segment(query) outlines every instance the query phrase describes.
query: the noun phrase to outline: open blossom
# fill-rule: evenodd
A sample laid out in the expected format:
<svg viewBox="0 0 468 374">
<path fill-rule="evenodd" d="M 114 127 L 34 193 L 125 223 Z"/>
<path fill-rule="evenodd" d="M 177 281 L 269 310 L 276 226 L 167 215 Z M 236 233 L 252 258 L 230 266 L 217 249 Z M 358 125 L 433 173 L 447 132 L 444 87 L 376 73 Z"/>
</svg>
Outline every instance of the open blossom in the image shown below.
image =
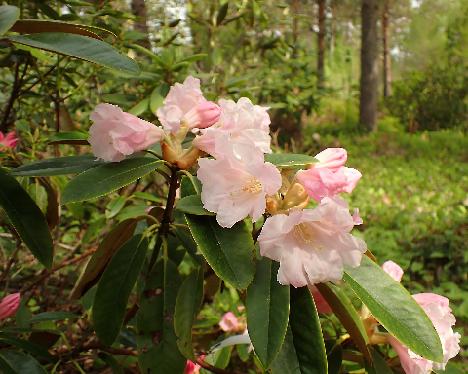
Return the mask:
<svg viewBox="0 0 468 374">
<path fill-rule="evenodd" d="M 414 294 L 413 297 L 426 313 L 429 318 L 432 322 L 441 340 L 443 351 L 443 362 L 439 363 L 433 362 L 415 354 L 405 346 L 392 336 L 388 340 L 397 353 L 400 359 L 401 364 L 406 374 L 427 374 L 434 370 L 444 370 L 448 360 L 456 356 L 460 349 L 459 343 L 460 339 L 460 334 L 454 332 L 452 327 L 455 323 L 455 319 L 449 306 L 449 300 L 445 297 L 431 293 Z"/>
<path fill-rule="evenodd" d="M 156 113 L 158 118 L 166 131 L 173 133 L 177 132 L 183 124 L 189 128 L 206 128 L 216 123 L 220 115 L 220 110 L 219 106 L 212 102 L 206 100 L 203 95 L 200 88 L 200 80 L 189 75 L 183 83 L 177 83 L 171 87 L 169 92 L 164 101 L 164 105 L 158 109 Z"/>
<path fill-rule="evenodd" d="M 258 240 L 261 255 L 280 262 L 280 268 L 278 274 L 278 281 L 282 284 L 291 284 L 296 287 L 328 281 L 337 281 L 342 279 L 344 265 L 355 267 L 360 265 L 362 255 L 367 249 L 365 242 L 349 233 L 355 225 L 345 202 L 325 197 L 316 208 L 290 212 L 289 215 L 283 214 L 277 214 L 267 219 Z"/>
<path fill-rule="evenodd" d="M 341 148 L 328 148 L 315 156 L 319 161 L 308 169 L 298 171 L 296 176 L 298 181 L 305 187 L 310 197 L 318 202 L 325 197 L 332 197 L 343 192 L 351 193 L 360 179 L 362 175 L 358 170 L 351 168 L 344 167 L 347 158 L 347 154 L 345 150 Z"/>
<path fill-rule="evenodd" d="M 403 269 L 397 264 L 395 262 L 391 261 L 387 261 L 382 265 L 382 269 L 395 280 L 395 281 L 400 282 L 404 273 Z"/>
<path fill-rule="evenodd" d="M 231 312 L 226 312 L 222 317 L 219 323 L 220 328 L 224 331 L 226 332 L 237 331 L 241 328 L 243 328 L 242 324 L 241 324 L 236 316 Z"/>
<path fill-rule="evenodd" d="M 19 140 L 16 136 L 15 132 L 13 131 L 10 132 L 5 135 L 0 131 L 0 149 L 3 148 L 14 148 Z"/>
<path fill-rule="evenodd" d="M 237 103 L 231 100 L 219 99 L 219 104 L 221 108 L 221 115 L 218 122 L 215 125 L 201 131 L 201 135 L 197 136 L 193 141 L 193 145 L 217 158 L 225 157 L 225 145 L 228 144 L 233 150 L 235 155 L 238 159 L 247 158 L 253 153 L 271 153 L 270 143 L 271 139 L 269 132 L 270 119 L 267 110 L 268 108 L 255 105 L 248 98 L 242 97 Z"/>
<path fill-rule="evenodd" d="M 234 158 L 214 159 L 203 158 L 198 160 L 199 168 L 197 175 L 202 184 L 201 199 L 206 210 L 216 213 L 216 219 L 220 226 L 229 228 L 248 216 L 252 217 L 253 221 L 257 221 L 265 211 L 266 205 L 265 196 L 275 194 L 281 186 L 281 174 L 273 164 L 263 161 L 263 156 L 253 158 L 248 162 L 242 162 Z"/>
<path fill-rule="evenodd" d="M 20 304 L 20 293 L 15 293 L 7 296 L 2 299 L 0 303 L 0 320 L 3 319 L 7 318 L 15 314 Z"/>
<path fill-rule="evenodd" d="M 94 122 L 89 131 L 90 135 L 89 139 L 94 155 L 103 160 L 115 162 L 123 160 L 126 156 L 145 149 L 158 142 L 164 137 L 164 131 L 158 127 L 129 113 L 124 112 L 117 106 L 105 103 L 97 105 L 90 118 Z"/>
<path fill-rule="evenodd" d="M 452 328 L 456 321 L 449 305 L 449 300 L 445 297 L 432 293 L 421 293 L 413 295 L 414 299 L 423 309 L 433 324 L 441 340 L 443 351 L 443 362 L 437 363 L 426 359 L 414 353 L 392 336 L 389 337 L 389 341 L 392 346 L 398 355 L 402 366 L 406 374 L 428 374 L 433 370 L 444 370 L 448 360 L 456 356 L 460 349 L 459 343 L 460 339 L 460 334 L 454 332 Z M 384 271 L 397 281 L 400 281 L 404 273 L 399 265 L 391 261 L 387 261 L 382 266 Z"/>
</svg>

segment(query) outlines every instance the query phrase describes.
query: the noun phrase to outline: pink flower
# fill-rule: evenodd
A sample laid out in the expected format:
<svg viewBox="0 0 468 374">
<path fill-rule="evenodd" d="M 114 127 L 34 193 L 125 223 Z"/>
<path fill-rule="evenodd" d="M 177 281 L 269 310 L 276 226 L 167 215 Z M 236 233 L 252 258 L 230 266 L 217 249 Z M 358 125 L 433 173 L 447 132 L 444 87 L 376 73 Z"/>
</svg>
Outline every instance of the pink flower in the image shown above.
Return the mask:
<svg viewBox="0 0 468 374">
<path fill-rule="evenodd" d="M 227 332 L 237 331 L 240 329 L 239 328 L 243 328 L 243 326 L 241 327 L 241 325 L 237 317 L 231 312 L 226 312 L 222 317 L 219 323 L 220 328 L 224 331 Z"/>
<path fill-rule="evenodd" d="M 123 160 L 127 156 L 139 151 L 143 150 L 160 141 L 164 137 L 164 133 L 162 129 L 129 113 L 124 112 L 117 106 L 109 104 L 98 104 L 90 117 L 94 123 L 89 130 L 90 135 L 89 139 L 94 155 L 103 160 L 115 162 Z"/>
<path fill-rule="evenodd" d="M 205 128 L 214 124 L 218 119 L 220 115 L 220 108 L 214 103 L 206 100 L 203 95 L 200 88 L 200 80 L 189 75 L 183 83 L 177 83 L 171 87 L 169 92 L 164 101 L 164 105 L 158 109 L 156 113 L 158 118 L 165 130 L 172 133 L 176 133 L 180 129 L 183 124 L 190 128 Z"/>
<path fill-rule="evenodd" d="M 346 203 L 342 201 L 328 198 L 324 198 L 316 208 L 290 212 L 289 215 L 283 214 L 277 214 L 267 219 L 258 239 L 261 255 L 280 262 L 280 268 L 278 274 L 278 281 L 282 284 L 292 284 L 295 288 L 326 281 L 337 281 L 342 278 L 344 265 L 355 267 L 360 265 L 362 255 L 367 249 L 365 242 L 349 233 L 355 225 Z"/>
<path fill-rule="evenodd" d="M 320 162 L 315 165 L 316 168 L 327 168 L 332 170 L 336 170 L 343 166 L 347 160 L 347 153 L 345 149 L 341 148 L 328 148 L 320 152 L 314 157 Z"/>
<path fill-rule="evenodd" d="M 334 312 L 333 311 L 328 303 L 317 288 L 315 286 L 311 285 L 310 284 L 309 289 L 312 295 L 318 312 L 324 314 L 331 314 Z"/>
<path fill-rule="evenodd" d="M 197 364 L 190 360 L 187 360 L 184 372 L 184 374 L 197 374 L 200 372 L 201 366 Z"/>
<path fill-rule="evenodd" d="M 10 132 L 5 135 L 0 131 L 0 149 L 4 147 L 5 148 L 14 148 L 17 144 L 19 139 L 16 136 L 15 132 L 13 131 Z"/>
<path fill-rule="evenodd" d="M 314 156 L 320 161 L 307 170 L 301 170 L 296 174 L 297 179 L 305 188 L 310 196 L 318 202 L 325 197 L 332 197 L 343 192 L 351 193 L 360 179 L 362 175 L 357 169 L 349 168 L 343 166 L 346 161 L 347 157 L 346 151 L 341 148 L 329 148 Z"/>
<path fill-rule="evenodd" d="M 432 322 L 441 340 L 443 351 L 443 362 L 439 363 L 433 362 L 415 354 L 391 335 L 388 340 L 399 356 L 401 364 L 406 374 L 427 374 L 434 370 L 444 370 L 446 365 L 449 360 L 457 355 L 460 349 L 459 343 L 460 339 L 460 334 L 454 332 L 452 327 L 455 323 L 455 318 L 451 312 L 448 299 L 442 296 L 431 293 L 414 294 L 413 297 L 426 313 L 429 318 Z"/>
<path fill-rule="evenodd" d="M 252 217 L 253 221 L 257 221 L 265 211 L 266 205 L 265 196 L 275 194 L 281 186 L 282 181 L 280 173 L 274 165 L 263 161 L 263 156 L 256 157 L 252 156 L 251 162 L 242 162 L 234 158 L 216 159 L 203 158 L 198 160 L 199 168 L 197 175 L 202 184 L 201 198 L 205 208 L 209 211 L 216 213 L 216 219 L 220 226 L 229 228 L 248 216 Z"/>
<path fill-rule="evenodd" d="M 395 280 L 395 281 L 400 282 L 404 273 L 403 269 L 397 264 L 395 262 L 391 261 L 387 261 L 382 265 L 382 269 Z"/>
<path fill-rule="evenodd" d="M 14 293 L 4 297 L 0 303 L 0 320 L 3 319 L 7 318 L 15 314 L 20 304 L 20 293 Z"/>
<path fill-rule="evenodd" d="M 231 100 L 219 100 L 219 104 L 221 108 L 221 115 L 218 122 L 211 127 L 201 130 L 201 134 L 194 139 L 193 145 L 217 158 L 221 158 L 226 157 L 226 144 L 232 149 L 233 153 L 238 159 L 247 158 L 253 153 L 271 153 L 270 143 L 271 139 L 269 132 L 270 119 L 267 112 L 267 108 L 255 105 L 247 98 L 244 97 L 239 99 L 237 103 Z"/>
</svg>

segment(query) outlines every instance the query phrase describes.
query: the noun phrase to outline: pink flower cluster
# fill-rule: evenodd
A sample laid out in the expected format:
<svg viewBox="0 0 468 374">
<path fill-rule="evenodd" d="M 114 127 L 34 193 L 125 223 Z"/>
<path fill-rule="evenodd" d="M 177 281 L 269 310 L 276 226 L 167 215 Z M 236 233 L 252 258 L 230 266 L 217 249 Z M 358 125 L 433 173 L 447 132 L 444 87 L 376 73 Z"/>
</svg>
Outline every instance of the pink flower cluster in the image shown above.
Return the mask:
<svg viewBox="0 0 468 374">
<path fill-rule="evenodd" d="M 445 370 L 446 365 L 449 360 L 457 355 L 460 350 L 459 344 L 461 336 L 453 331 L 452 327 L 456 322 L 449 306 L 449 300 L 445 297 L 432 293 L 421 293 L 412 295 L 414 299 L 423 309 L 433 324 L 441 340 L 443 351 L 443 362 L 437 363 L 426 359 L 414 353 L 392 336 L 389 337 L 389 342 L 399 356 L 401 364 L 406 374 L 428 374 L 435 370 Z M 383 270 L 389 274 L 395 281 L 400 282 L 404 273 L 399 265 L 391 261 L 387 261 L 382 266 Z"/>
<path fill-rule="evenodd" d="M 278 282 L 299 287 L 320 282 L 341 280 L 344 266 L 359 266 L 362 255 L 366 250 L 366 243 L 350 233 L 355 225 L 362 223 L 357 210 L 352 217 L 346 203 L 337 196 L 343 192 L 351 193 L 361 176 L 359 171 L 344 166 L 347 160 L 346 150 L 339 148 L 327 149 L 315 156 L 318 162 L 292 175 L 290 170 L 281 170 L 265 160 L 265 154 L 271 153 L 270 120 L 268 108 L 253 104 L 250 99 L 243 97 L 237 101 L 221 99 L 216 103 L 206 100 L 200 88 L 200 80 L 189 76 L 182 82 L 172 86 L 162 106 L 156 113 L 163 128 L 140 119 L 109 104 L 99 104 L 91 116 L 94 123 L 90 130 L 90 143 L 96 156 L 108 161 L 118 161 L 135 152 L 143 150 L 157 142 L 162 142 L 163 158 L 180 168 L 188 168 L 198 160 L 197 178 L 202 182 L 201 199 L 206 210 L 216 214 L 216 220 L 221 227 L 229 228 L 249 216 L 256 223 L 267 211 L 271 216 L 266 219 L 258 239 L 261 254 L 280 263 Z M 189 149 L 183 149 L 183 142 L 189 130 L 196 134 Z M 318 205 L 307 208 L 311 197 Z M 213 157 L 199 158 L 203 152 Z"/>
</svg>

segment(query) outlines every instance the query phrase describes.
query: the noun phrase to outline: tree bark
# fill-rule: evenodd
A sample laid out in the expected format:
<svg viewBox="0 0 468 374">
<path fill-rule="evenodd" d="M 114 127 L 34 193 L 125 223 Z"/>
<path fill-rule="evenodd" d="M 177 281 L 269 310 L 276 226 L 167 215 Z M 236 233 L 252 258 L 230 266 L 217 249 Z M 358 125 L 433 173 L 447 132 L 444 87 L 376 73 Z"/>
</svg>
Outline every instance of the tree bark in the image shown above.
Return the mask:
<svg viewBox="0 0 468 374">
<path fill-rule="evenodd" d="M 144 0 L 131 0 L 131 9 L 136 18 L 134 22 L 134 30 L 145 34 L 145 37 L 139 40 L 138 43 L 142 46 L 149 49 L 151 48 L 151 44 L 149 38 L 149 30 L 147 24 L 147 12 L 145 2 Z"/>
<path fill-rule="evenodd" d="M 326 0 L 317 0 L 318 4 L 318 29 L 317 48 L 318 52 L 317 61 L 317 88 L 323 88 L 324 84 L 324 70 L 325 48 L 325 38 L 326 34 L 325 25 L 325 10 Z"/>
<path fill-rule="evenodd" d="M 390 36 L 389 23 L 389 1 L 387 0 L 384 3 L 381 22 L 382 32 L 383 63 L 383 94 L 384 98 L 391 95 L 391 82 L 392 78 L 391 71 L 391 58 L 389 49 L 389 40 Z"/>
<path fill-rule="evenodd" d="M 360 89 L 360 123 L 366 129 L 370 131 L 376 129 L 378 89 L 378 41 L 377 30 L 378 8 L 378 0 L 362 0 L 361 15 L 361 66 Z"/>
</svg>

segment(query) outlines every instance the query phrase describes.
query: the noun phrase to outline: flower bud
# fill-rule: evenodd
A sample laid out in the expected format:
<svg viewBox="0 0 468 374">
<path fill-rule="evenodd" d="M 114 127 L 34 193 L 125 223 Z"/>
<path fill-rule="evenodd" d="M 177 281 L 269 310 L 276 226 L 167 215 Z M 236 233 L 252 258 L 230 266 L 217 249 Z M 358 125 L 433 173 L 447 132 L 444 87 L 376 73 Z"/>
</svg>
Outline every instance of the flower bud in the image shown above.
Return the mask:
<svg viewBox="0 0 468 374">
<path fill-rule="evenodd" d="M 213 102 L 209 101 L 203 101 L 184 115 L 182 122 L 191 129 L 196 128 L 203 129 L 211 126 L 216 123 L 219 119 L 221 112 L 221 110 L 219 106 Z"/>
<path fill-rule="evenodd" d="M 0 319 L 4 319 L 14 315 L 19 307 L 20 303 L 20 293 L 15 293 L 9 295 L 2 299 L 0 303 Z"/>
</svg>

